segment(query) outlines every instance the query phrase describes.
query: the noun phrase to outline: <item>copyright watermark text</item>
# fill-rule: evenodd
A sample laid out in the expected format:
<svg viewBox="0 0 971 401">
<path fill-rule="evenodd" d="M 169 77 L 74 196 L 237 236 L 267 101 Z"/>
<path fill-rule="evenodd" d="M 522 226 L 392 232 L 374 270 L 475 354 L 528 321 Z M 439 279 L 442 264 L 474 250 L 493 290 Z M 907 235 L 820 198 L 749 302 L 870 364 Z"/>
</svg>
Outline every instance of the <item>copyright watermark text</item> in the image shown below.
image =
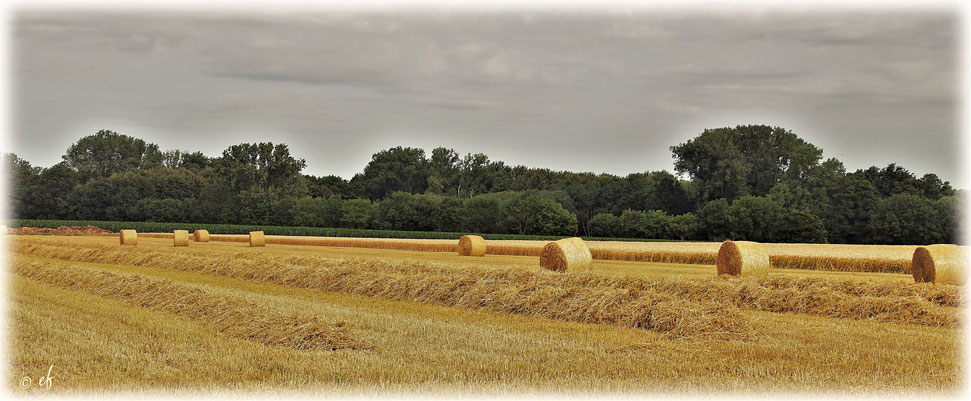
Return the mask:
<svg viewBox="0 0 971 401">
<path fill-rule="evenodd" d="M 52 364 L 48 370 L 46 374 L 41 376 L 37 379 L 37 386 L 45 389 L 50 390 L 52 386 L 53 380 L 52 372 L 53 366 Z M 30 388 L 33 382 L 30 376 L 25 376 L 19 380 L 19 386 L 21 389 L 26 390 Z"/>
</svg>

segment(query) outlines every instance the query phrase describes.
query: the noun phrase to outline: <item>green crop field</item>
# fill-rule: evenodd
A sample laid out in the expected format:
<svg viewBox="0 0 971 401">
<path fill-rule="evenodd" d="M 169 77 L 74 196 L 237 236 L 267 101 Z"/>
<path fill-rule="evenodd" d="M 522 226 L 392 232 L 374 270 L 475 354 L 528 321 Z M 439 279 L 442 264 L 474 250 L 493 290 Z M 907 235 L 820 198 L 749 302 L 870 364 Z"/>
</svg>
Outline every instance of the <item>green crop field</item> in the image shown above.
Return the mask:
<svg viewBox="0 0 971 401">
<path fill-rule="evenodd" d="M 170 232 L 174 230 L 187 230 L 191 232 L 198 229 L 203 229 L 215 234 L 244 234 L 254 231 L 263 231 L 268 235 L 382 238 L 417 239 L 458 239 L 462 236 L 472 233 L 362 229 L 315 227 L 271 226 L 222 224 L 194 223 L 130 222 L 82 220 L 49 220 L 16 219 L 7 221 L 7 226 L 14 228 L 22 227 L 55 228 L 62 226 L 83 226 L 88 225 L 115 232 L 125 229 L 134 229 L 140 232 Z M 503 234 L 474 234 L 490 240 L 558 240 L 566 237 L 558 236 Z M 583 237 L 588 240 L 633 241 L 642 242 L 653 240 L 626 238 Z M 656 240 L 654 241 L 677 242 L 669 240 Z"/>
</svg>

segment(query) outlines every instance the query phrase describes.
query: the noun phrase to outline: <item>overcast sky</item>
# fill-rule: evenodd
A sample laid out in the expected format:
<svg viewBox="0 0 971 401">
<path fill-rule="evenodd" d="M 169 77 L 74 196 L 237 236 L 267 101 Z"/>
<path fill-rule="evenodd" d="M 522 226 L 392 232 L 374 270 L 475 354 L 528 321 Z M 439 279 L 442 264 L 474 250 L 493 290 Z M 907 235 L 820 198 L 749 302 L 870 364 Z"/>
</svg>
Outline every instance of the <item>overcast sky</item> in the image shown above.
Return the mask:
<svg viewBox="0 0 971 401">
<path fill-rule="evenodd" d="M 945 13 L 851 13 L 741 13 L 665 12 L 556 14 L 552 12 L 357 14 L 161 14 L 149 11 L 121 14 L 38 11 L 15 13 L 13 38 L 13 151 L 36 165 L 51 166 L 77 138 L 106 128 L 159 144 L 164 149 L 200 150 L 213 157 L 232 144 L 262 141 L 283 142 L 308 163 L 306 174 L 351 176 L 361 171 L 373 152 L 393 146 L 450 147 L 461 153 L 482 152 L 507 164 L 620 174 L 674 168 L 669 147 L 699 135 L 703 129 L 744 124 L 782 125 L 843 161 L 849 170 L 897 162 L 920 176 L 931 171 L 952 182 L 958 181 L 958 18 Z"/>
</svg>

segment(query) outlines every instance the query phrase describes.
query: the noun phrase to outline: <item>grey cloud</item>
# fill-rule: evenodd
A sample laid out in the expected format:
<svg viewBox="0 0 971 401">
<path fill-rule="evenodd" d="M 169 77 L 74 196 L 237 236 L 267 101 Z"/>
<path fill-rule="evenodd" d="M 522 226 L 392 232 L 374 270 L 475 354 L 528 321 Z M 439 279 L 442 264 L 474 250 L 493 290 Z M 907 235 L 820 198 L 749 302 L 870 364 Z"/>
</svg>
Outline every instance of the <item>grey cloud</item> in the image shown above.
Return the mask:
<svg viewBox="0 0 971 401">
<path fill-rule="evenodd" d="M 21 12 L 14 18 L 14 116 L 16 152 L 36 164 L 52 165 L 71 141 L 102 128 L 115 129 L 156 142 L 166 148 L 199 149 L 213 156 L 235 142 L 262 140 L 284 141 L 309 161 L 308 173 L 350 176 L 361 169 L 373 152 L 388 146 L 450 146 L 461 152 L 481 152 L 513 164 L 622 174 L 673 167 L 668 147 L 715 126 L 755 123 L 782 125 L 824 147 L 828 156 L 838 156 L 851 169 L 897 162 L 919 173 L 935 172 L 952 181 L 957 179 L 956 129 L 957 81 L 957 18 L 946 14 L 909 12 L 777 13 L 754 11 L 722 14 L 695 12 L 615 13 L 332 13 L 232 14 Z M 933 158 L 909 151 L 917 148 L 938 151 Z"/>
</svg>

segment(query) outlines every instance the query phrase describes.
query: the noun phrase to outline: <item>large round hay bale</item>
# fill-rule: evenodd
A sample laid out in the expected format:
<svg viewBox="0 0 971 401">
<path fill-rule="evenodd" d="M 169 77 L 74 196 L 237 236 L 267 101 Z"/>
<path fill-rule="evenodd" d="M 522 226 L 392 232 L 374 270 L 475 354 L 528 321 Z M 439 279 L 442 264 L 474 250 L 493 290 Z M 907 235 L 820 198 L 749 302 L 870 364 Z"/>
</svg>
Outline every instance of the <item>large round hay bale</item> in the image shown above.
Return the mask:
<svg viewBox="0 0 971 401">
<path fill-rule="evenodd" d="M 966 283 L 966 263 L 964 251 L 960 246 L 951 244 L 937 244 L 919 247 L 914 252 L 911 265 L 912 274 L 916 283 L 925 282 L 960 285 Z"/>
<path fill-rule="evenodd" d="M 760 275 L 767 274 L 770 268 L 770 263 L 768 254 L 762 244 L 756 242 L 744 241 L 733 241 L 729 240 L 722 243 L 719 249 L 716 259 L 717 274 L 721 275 L 725 274 L 735 276 L 743 274 L 748 275 Z"/>
<path fill-rule="evenodd" d="M 549 270 L 561 272 L 568 271 L 572 272 L 577 271 L 587 271 L 591 270 L 592 264 L 592 256 L 590 251 L 581 238 L 568 238 L 548 243 L 543 248 L 540 257 L 540 266 Z"/>
<path fill-rule="evenodd" d="M 458 242 L 458 254 L 462 256 L 484 256 L 486 251 L 486 242 L 481 236 L 469 235 L 463 235 Z"/>
<path fill-rule="evenodd" d="M 255 231 L 249 233 L 249 241 L 251 247 L 261 247 L 265 246 L 265 237 L 263 231 Z"/>
<path fill-rule="evenodd" d="M 194 230 L 193 233 L 194 241 L 199 242 L 207 242 L 210 240 L 210 236 L 207 230 Z"/>
<path fill-rule="evenodd" d="M 189 240 L 188 230 L 174 230 L 173 232 L 174 246 L 178 247 L 179 246 L 188 246 Z"/>
<path fill-rule="evenodd" d="M 120 244 L 122 245 L 137 246 L 137 234 L 136 230 L 120 230 Z"/>
</svg>

